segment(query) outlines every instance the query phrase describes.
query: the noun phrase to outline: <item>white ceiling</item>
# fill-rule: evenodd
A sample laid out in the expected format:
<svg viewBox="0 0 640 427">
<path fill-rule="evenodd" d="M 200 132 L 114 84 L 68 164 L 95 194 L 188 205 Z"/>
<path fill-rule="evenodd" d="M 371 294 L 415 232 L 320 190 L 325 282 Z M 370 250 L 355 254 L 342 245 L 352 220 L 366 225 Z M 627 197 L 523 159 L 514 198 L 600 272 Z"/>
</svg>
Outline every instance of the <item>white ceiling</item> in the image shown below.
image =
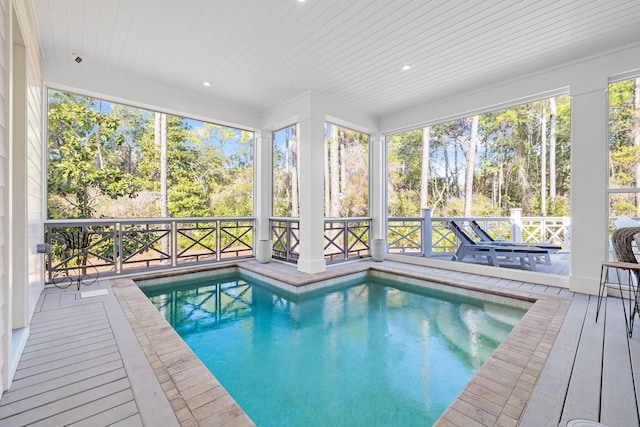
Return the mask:
<svg viewBox="0 0 640 427">
<path fill-rule="evenodd" d="M 33 0 L 44 59 L 44 72 L 80 67 L 112 76 L 148 82 L 232 108 L 264 112 L 307 91 L 312 90 L 364 112 L 377 116 L 388 115 L 428 102 L 621 46 L 640 42 L 640 0 L 531 0 L 527 1 L 375 0 L 251 0 Z M 83 59 L 81 65 L 73 62 L 71 51 L 77 51 Z M 412 64 L 409 71 L 401 71 L 402 64 Z M 211 88 L 201 85 L 204 80 L 212 82 Z"/>
</svg>

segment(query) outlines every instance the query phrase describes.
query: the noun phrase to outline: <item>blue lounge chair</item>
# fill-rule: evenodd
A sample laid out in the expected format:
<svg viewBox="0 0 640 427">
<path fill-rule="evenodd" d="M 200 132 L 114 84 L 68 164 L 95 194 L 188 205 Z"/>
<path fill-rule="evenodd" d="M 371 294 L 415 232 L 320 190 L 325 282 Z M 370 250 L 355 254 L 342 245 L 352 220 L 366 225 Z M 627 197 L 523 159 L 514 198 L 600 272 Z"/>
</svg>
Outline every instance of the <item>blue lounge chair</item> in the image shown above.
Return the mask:
<svg viewBox="0 0 640 427">
<path fill-rule="evenodd" d="M 471 256 L 475 258 L 482 257 L 486 257 L 489 264 L 495 266 L 501 266 L 497 256 L 505 257 L 515 264 L 517 259 L 522 267 L 528 267 L 532 271 L 536 271 L 536 258 L 542 256 L 549 254 L 548 250 L 532 246 L 516 245 L 494 244 L 483 242 L 476 242 L 454 221 L 449 221 L 449 227 L 459 240 L 460 244 L 452 260 L 459 261 L 463 261 L 467 256 Z"/>
<path fill-rule="evenodd" d="M 546 249 L 547 253 L 543 256 L 547 265 L 551 265 L 550 254 L 555 254 L 563 247 L 560 245 L 541 243 L 516 243 L 503 240 L 494 240 L 474 219 L 469 222 L 475 233 L 481 240 L 484 243 L 500 245 L 517 246 L 536 247 Z"/>
</svg>

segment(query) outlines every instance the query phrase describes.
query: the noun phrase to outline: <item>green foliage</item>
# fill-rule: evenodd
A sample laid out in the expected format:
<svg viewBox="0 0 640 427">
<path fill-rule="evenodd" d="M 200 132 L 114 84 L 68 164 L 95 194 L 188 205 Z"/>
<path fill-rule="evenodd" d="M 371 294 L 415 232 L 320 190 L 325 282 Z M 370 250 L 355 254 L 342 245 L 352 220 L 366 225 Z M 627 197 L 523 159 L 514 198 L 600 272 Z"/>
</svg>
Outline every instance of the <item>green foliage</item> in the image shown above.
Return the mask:
<svg viewBox="0 0 640 427">
<path fill-rule="evenodd" d="M 479 115 L 478 141 L 473 182 L 472 216 L 507 216 L 510 208 L 520 207 L 525 215 L 540 215 L 541 178 L 541 121 L 542 101 L 537 101 Z M 464 196 L 464 179 L 466 160 L 471 134 L 471 118 L 462 118 L 430 126 L 428 186 L 428 199 L 433 216 L 463 216 Z M 421 181 L 423 133 L 421 128 L 390 136 L 388 145 L 389 209 L 390 216 L 418 216 L 419 212 Z M 556 140 L 556 199 L 553 203 L 553 210 L 555 215 L 569 215 L 568 197 L 570 190 L 570 100 L 568 96 L 555 97 L 557 107 Z M 546 138 L 549 143 L 550 121 L 547 116 Z"/>
<path fill-rule="evenodd" d="M 91 98 L 82 97 L 67 93 L 50 91 L 48 126 L 49 163 L 48 172 L 48 194 L 56 199 L 56 203 L 52 203 L 51 207 L 59 206 L 61 200 L 66 201 L 70 207 L 55 211 L 49 210 L 49 217 L 58 218 L 63 211 L 75 218 L 91 218 L 94 211 L 95 194 L 100 194 L 116 199 L 123 196 L 133 196 L 138 189 L 132 175 L 124 172 L 112 161 L 112 153 L 122 145 L 123 140 L 117 131 L 120 124 L 118 117 L 110 114 L 102 114 L 94 109 L 93 105 L 96 101 Z"/>
<path fill-rule="evenodd" d="M 48 206 L 50 218 L 131 217 L 160 216 L 160 147 L 155 138 L 155 112 L 53 90 L 49 90 L 49 156 L 48 169 L 49 177 Z M 249 132 L 167 115 L 167 194 L 169 215 L 177 217 L 207 217 L 215 215 L 236 216 L 251 216 L 253 211 L 253 134 Z"/>
<path fill-rule="evenodd" d="M 634 79 L 609 84 L 609 187 L 614 188 L 636 188 L 640 186 L 637 169 L 640 164 L 640 145 L 636 135 L 640 134 L 640 111 L 634 103 L 635 90 L 640 90 L 634 87 Z"/>
</svg>

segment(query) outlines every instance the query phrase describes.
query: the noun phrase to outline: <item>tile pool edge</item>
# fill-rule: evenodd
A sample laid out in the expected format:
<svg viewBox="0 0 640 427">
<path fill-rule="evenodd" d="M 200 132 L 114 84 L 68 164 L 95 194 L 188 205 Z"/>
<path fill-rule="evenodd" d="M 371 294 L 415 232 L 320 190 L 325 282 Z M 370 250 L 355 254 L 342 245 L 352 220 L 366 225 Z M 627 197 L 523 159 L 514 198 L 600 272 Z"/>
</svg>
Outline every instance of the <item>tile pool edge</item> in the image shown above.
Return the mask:
<svg viewBox="0 0 640 427">
<path fill-rule="evenodd" d="M 252 421 L 206 367 L 202 363 L 131 278 L 111 279 L 111 287 L 135 334 L 177 418 L 181 425 L 216 425 L 255 426 Z"/>
<path fill-rule="evenodd" d="M 352 275 L 363 275 L 370 271 L 375 275 L 380 274 L 394 276 L 403 280 L 412 279 L 424 282 L 434 282 L 438 286 L 446 286 L 448 291 L 471 296 L 475 293 L 487 293 L 496 297 L 518 300 L 530 307 L 527 313 L 489 359 L 478 371 L 435 424 L 440 426 L 453 425 L 516 425 L 524 410 L 555 341 L 571 303 L 570 299 L 493 286 L 485 286 L 474 282 L 430 276 L 369 264 L 360 265 Z M 114 280 L 114 292 L 128 317 L 148 358 L 179 419 L 188 415 L 197 420 L 196 416 L 223 417 L 217 422 L 224 426 L 223 418 L 233 416 L 227 422 L 237 425 L 253 425 L 248 417 L 202 364 L 132 280 L 128 279 Z M 200 390 L 206 388 L 205 382 L 185 387 L 185 372 L 197 371 L 206 370 L 212 381 L 213 398 Z M 333 273 L 328 279 L 320 280 L 326 286 L 339 275 Z M 186 363 L 187 368 L 181 370 L 175 367 L 174 363 Z M 161 353 L 169 350 L 174 357 L 158 357 Z M 239 265 L 236 270 L 246 274 L 245 265 Z M 302 293 L 311 290 L 304 286 L 297 286 Z M 257 268 L 250 268 L 258 275 Z M 212 270 L 218 273 L 222 270 Z"/>
</svg>

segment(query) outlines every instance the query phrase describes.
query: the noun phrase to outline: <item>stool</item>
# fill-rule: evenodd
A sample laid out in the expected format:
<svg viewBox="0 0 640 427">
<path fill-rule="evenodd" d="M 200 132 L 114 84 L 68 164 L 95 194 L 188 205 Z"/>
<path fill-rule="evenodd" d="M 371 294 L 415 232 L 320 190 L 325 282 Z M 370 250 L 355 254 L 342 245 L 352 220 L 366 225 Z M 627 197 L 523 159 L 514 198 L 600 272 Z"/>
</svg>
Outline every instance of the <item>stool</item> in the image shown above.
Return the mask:
<svg viewBox="0 0 640 427">
<path fill-rule="evenodd" d="M 633 283 L 633 274 L 637 278 L 640 273 L 640 264 L 636 263 L 611 261 L 604 261 L 601 265 L 601 269 L 599 289 L 596 316 L 596 322 L 597 322 L 604 292 L 607 285 L 607 280 L 610 267 L 616 270 L 618 288 L 622 301 L 626 328 L 628 336 L 632 337 L 634 319 L 636 313 L 640 314 L 640 308 L 638 298 L 639 294 L 638 285 Z M 628 316 L 624 300 L 624 293 L 622 287 L 620 274 L 620 270 L 627 271 L 628 276 L 629 310 Z"/>
</svg>

